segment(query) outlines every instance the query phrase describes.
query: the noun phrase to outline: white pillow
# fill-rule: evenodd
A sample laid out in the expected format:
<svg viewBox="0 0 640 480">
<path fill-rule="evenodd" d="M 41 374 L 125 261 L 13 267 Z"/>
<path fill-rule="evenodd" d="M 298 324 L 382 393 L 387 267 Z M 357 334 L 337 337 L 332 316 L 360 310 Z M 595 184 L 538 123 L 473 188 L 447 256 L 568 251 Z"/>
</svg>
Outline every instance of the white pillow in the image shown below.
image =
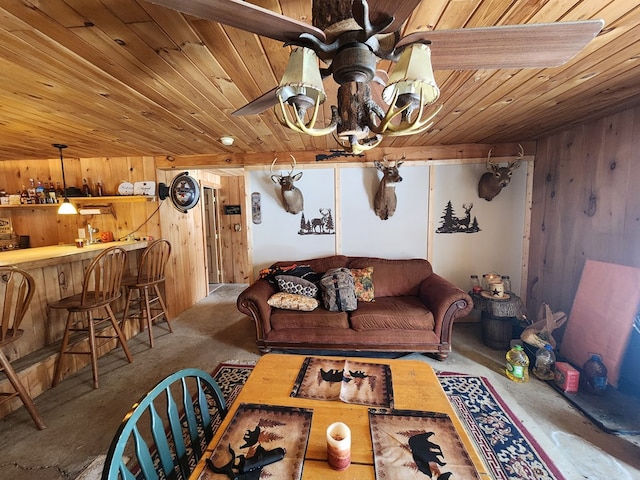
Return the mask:
<svg viewBox="0 0 640 480">
<path fill-rule="evenodd" d="M 272 307 L 291 310 L 311 311 L 318 307 L 319 303 L 317 299 L 302 295 L 293 294 L 282 292 L 278 292 L 270 297 L 267 302 Z"/>
</svg>

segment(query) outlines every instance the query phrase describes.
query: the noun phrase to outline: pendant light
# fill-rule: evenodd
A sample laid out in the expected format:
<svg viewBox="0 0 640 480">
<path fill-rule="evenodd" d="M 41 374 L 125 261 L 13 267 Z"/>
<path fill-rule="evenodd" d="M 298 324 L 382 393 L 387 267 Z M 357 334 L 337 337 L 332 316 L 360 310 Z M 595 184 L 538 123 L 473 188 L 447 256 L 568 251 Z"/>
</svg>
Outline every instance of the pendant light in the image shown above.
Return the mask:
<svg viewBox="0 0 640 480">
<path fill-rule="evenodd" d="M 62 173 L 64 201 L 61 203 L 57 212 L 59 214 L 78 214 L 77 210 L 67 197 L 67 192 L 65 176 L 64 168 L 63 155 L 62 150 L 67 147 L 67 145 L 61 144 L 53 144 L 52 146 L 59 149 Z"/>
</svg>

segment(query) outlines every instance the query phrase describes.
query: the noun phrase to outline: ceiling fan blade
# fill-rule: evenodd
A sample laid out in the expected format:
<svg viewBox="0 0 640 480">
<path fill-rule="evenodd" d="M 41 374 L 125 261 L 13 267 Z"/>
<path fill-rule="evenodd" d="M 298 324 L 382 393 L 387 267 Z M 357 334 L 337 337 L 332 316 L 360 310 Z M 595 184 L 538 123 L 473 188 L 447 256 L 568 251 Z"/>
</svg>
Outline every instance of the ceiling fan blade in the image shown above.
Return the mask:
<svg viewBox="0 0 640 480">
<path fill-rule="evenodd" d="M 263 94 L 237 110 L 232 113 L 233 116 L 238 116 L 253 115 L 261 113 L 277 105 L 278 103 L 278 99 L 276 95 L 276 91 L 278 87 L 274 87 L 274 88 Z"/>
<path fill-rule="evenodd" d="M 308 33 L 324 42 L 326 38 L 324 32 L 315 27 L 241 0 L 147 0 L 151 3 L 201 18 L 215 21 L 228 26 L 234 27 L 273 39 L 285 42 L 297 39 L 301 33 Z"/>
<path fill-rule="evenodd" d="M 397 31 L 409 17 L 417 6 L 421 3 L 421 0 L 368 0 L 370 20 L 374 26 L 382 21 L 387 17 L 394 17 L 393 23 L 379 33 L 389 33 Z"/>
<path fill-rule="evenodd" d="M 600 31 L 604 25 L 604 20 L 583 21 L 517 25 L 434 31 L 415 32 L 404 37 L 396 44 L 397 48 L 419 41 L 430 40 L 431 44 L 433 69 L 441 70 L 466 70 L 516 68 L 542 68 L 559 66 L 567 62 L 583 49 Z"/>
</svg>

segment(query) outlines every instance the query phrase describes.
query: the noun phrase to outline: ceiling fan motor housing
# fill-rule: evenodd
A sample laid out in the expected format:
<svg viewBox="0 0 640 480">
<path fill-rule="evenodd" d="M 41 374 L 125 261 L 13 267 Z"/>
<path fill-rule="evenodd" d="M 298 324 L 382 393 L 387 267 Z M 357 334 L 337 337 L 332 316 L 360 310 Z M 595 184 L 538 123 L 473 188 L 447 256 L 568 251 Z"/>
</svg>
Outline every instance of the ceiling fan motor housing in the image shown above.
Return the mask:
<svg viewBox="0 0 640 480">
<path fill-rule="evenodd" d="M 369 82 L 374 78 L 378 59 L 368 46 L 362 43 L 352 43 L 341 48 L 336 54 L 331 66 L 334 80 L 339 84 L 355 81 L 360 82 Z"/>
</svg>

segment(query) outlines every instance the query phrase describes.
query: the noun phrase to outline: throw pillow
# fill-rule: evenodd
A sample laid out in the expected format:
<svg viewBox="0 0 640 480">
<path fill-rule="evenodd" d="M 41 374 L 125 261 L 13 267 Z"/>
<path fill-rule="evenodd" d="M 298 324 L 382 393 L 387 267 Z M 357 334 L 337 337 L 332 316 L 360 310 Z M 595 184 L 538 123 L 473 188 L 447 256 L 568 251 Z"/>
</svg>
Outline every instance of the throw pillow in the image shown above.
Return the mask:
<svg viewBox="0 0 640 480">
<path fill-rule="evenodd" d="M 355 269 L 350 269 L 352 275 L 355 283 L 355 290 L 356 298 L 361 301 L 368 302 L 374 301 L 374 286 L 372 277 L 373 273 L 373 267 L 365 267 L 367 268 Z"/>
<path fill-rule="evenodd" d="M 316 297 L 318 293 L 318 287 L 312 282 L 300 277 L 288 275 L 277 275 L 276 279 L 279 290 L 282 292 L 312 297 Z"/>
<path fill-rule="evenodd" d="M 299 295 L 282 292 L 278 292 L 270 297 L 267 302 L 272 307 L 291 310 L 311 311 L 318 307 L 319 303 L 317 299 L 302 295 Z"/>
</svg>

